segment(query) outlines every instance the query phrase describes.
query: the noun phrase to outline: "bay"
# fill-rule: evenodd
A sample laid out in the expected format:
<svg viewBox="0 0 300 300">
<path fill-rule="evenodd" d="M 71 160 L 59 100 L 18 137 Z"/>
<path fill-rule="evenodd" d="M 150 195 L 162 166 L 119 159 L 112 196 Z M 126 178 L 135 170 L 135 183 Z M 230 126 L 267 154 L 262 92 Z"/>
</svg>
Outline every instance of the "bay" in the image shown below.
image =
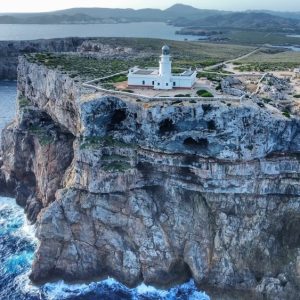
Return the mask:
<svg viewBox="0 0 300 300">
<path fill-rule="evenodd" d="M 160 22 L 139 22 L 137 23 L 107 24 L 60 24 L 56 25 L 26 24 L 0 24 L 0 40 L 25 40 L 46 39 L 55 38 L 78 37 L 126 37 L 149 38 L 155 38 L 173 40 L 190 40 L 207 39 L 203 36 L 176 35 L 176 31 L 181 29 L 180 27 L 176 27 Z"/>
</svg>

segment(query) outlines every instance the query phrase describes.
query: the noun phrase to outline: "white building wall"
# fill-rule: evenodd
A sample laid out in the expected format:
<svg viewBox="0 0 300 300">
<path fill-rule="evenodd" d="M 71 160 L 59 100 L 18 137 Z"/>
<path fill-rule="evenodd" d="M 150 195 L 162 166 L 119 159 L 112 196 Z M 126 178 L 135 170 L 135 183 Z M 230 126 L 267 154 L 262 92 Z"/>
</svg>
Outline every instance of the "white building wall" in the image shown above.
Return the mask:
<svg viewBox="0 0 300 300">
<path fill-rule="evenodd" d="M 155 84 L 155 82 L 157 78 L 157 76 L 149 75 L 145 76 L 143 75 L 131 74 L 129 72 L 128 77 L 128 85 L 131 86 L 151 86 L 154 87 L 153 80 Z"/>
<path fill-rule="evenodd" d="M 169 51 L 169 47 L 165 46 L 162 49 L 163 53 L 161 56 L 159 68 L 159 73 L 154 75 L 153 74 L 149 75 L 137 74 L 135 73 L 140 70 L 137 66 L 129 70 L 128 79 L 128 86 L 137 86 L 154 87 L 154 89 L 165 90 L 169 90 L 173 88 L 192 88 L 192 87 L 196 81 L 196 75 L 197 75 L 196 71 L 190 76 L 172 75 L 171 71 L 172 69 L 172 62 L 170 58 Z"/>
<path fill-rule="evenodd" d="M 195 71 L 192 76 L 182 76 L 176 75 L 171 78 L 173 88 L 192 88 L 196 81 L 196 77 L 197 73 Z M 175 81 L 175 86 L 174 86 L 173 82 L 174 83 Z"/>
<path fill-rule="evenodd" d="M 164 89 L 166 90 L 174 88 L 192 88 L 196 80 L 196 72 L 191 76 L 182 76 L 176 75 L 169 78 L 163 77 L 156 75 L 140 75 L 128 73 L 128 85 L 131 86 L 138 86 L 153 87 L 156 89 Z M 175 81 L 175 86 L 174 84 Z"/>
</svg>

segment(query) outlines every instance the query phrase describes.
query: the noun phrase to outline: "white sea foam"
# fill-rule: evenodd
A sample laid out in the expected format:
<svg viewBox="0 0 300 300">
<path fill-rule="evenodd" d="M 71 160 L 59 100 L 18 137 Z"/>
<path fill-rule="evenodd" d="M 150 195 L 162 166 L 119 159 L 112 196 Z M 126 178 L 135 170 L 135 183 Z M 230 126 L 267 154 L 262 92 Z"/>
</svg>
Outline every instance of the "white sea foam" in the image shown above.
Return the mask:
<svg viewBox="0 0 300 300">
<path fill-rule="evenodd" d="M 52 282 L 40 286 L 36 286 L 32 284 L 29 278 L 30 269 L 30 265 L 32 261 L 33 251 L 37 245 L 37 240 L 35 237 L 35 228 L 27 222 L 22 209 L 16 203 L 14 199 L 0 197 L 0 211 L 4 211 L 4 216 L 0 219 L 0 224 L 3 224 L 4 231 L 17 238 L 25 240 L 28 244 L 28 249 L 19 249 L 17 253 L 12 253 L 6 259 L 5 264 L 12 274 L 16 271 L 16 275 L 13 280 L 14 291 L 11 296 L 16 297 L 20 296 L 20 299 L 27 299 L 27 297 L 35 297 L 39 299 L 54 300 L 75 299 L 79 296 L 82 300 L 86 294 L 93 292 L 101 299 L 101 294 L 111 293 L 113 298 L 120 292 L 128 295 L 128 299 L 138 300 L 146 297 L 147 299 L 176 300 L 179 290 L 181 294 L 188 295 L 188 300 L 209 300 L 209 297 L 204 293 L 198 291 L 194 281 L 192 280 L 182 285 L 177 286 L 168 290 L 158 289 L 152 286 L 143 283 L 134 289 L 130 289 L 111 278 L 102 281 L 85 284 L 69 284 L 63 281 Z"/>
</svg>

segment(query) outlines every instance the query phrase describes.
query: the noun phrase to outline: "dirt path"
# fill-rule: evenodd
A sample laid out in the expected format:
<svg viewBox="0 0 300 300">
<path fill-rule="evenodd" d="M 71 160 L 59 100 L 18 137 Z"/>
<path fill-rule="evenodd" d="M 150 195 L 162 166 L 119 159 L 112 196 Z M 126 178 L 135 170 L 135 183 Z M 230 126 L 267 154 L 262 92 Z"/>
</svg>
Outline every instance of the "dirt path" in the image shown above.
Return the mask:
<svg viewBox="0 0 300 300">
<path fill-rule="evenodd" d="M 222 65 L 235 62 L 236 61 L 241 60 L 250 56 L 253 54 L 254 54 L 261 49 L 260 47 L 246 54 L 233 59 L 228 60 L 211 66 L 204 68 L 203 71 L 206 71 L 215 69 L 222 66 Z"/>
</svg>

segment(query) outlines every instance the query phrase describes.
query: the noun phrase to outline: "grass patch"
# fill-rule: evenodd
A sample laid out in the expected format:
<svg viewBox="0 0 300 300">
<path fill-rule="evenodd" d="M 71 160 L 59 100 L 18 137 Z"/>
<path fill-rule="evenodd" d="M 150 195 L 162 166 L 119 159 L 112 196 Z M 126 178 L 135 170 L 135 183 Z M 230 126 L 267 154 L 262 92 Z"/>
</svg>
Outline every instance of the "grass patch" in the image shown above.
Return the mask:
<svg viewBox="0 0 300 300">
<path fill-rule="evenodd" d="M 203 89 L 197 91 L 197 95 L 200 97 L 214 97 L 214 95 L 208 91 Z"/>
<path fill-rule="evenodd" d="M 288 37 L 286 34 L 276 33 L 275 30 L 272 32 L 249 30 L 231 30 L 226 36 L 232 44 L 233 43 L 248 45 L 263 45 L 267 44 L 276 45 L 287 45 L 292 44 L 296 45 L 299 44 L 299 39 L 294 37 Z M 274 50 L 280 51 L 280 49 L 274 49 Z"/>
<path fill-rule="evenodd" d="M 110 147 L 129 148 L 135 148 L 138 146 L 135 144 L 127 143 L 117 140 L 110 136 L 100 137 L 94 136 L 96 137 L 88 137 L 84 138 L 81 142 L 80 149 L 98 149 L 104 147 Z"/>
<path fill-rule="evenodd" d="M 291 116 L 289 112 L 288 111 L 284 111 L 283 110 L 282 115 L 288 118 L 291 118 Z"/>
<path fill-rule="evenodd" d="M 31 125 L 28 129 L 28 130 L 32 135 L 37 136 L 38 139 L 41 146 L 46 146 L 54 142 L 55 139 L 54 138 L 48 131 L 43 128 L 36 125 Z"/>
<path fill-rule="evenodd" d="M 112 162 L 103 165 L 102 168 L 105 172 L 125 172 L 127 170 L 131 169 L 131 167 L 130 163 L 126 162 Z"/>
<path fill-rule="evenodd" d="M 273 101 L 271 100 L 273 99 L 266 98 L 264 98 L 262 99 L 264 103 L 268 104 Z"/>
<path fill-rule="evenodd" d="M 20 107 L 21 109 L 27 107 L 31 105 L 31 104 L 30 100 L 25 97 L 20 97 L 18 100 L 19 109 Z"/>
<path fill-rule="evenodd" d="M 191 94 L 178 94 L 173 97 L 191 97 Z"/>
<path fill-rule="evenodd" d="M 263 48 L 262 50 L 234 63 L 238 66 L 237 69 L 246 72 L 257 71 L 264 72 L 268 71 L 285 70 L 293 69 L 299 66 L 300 56 L 300 52 L 287 51 L 275 52 L 275 53 L 267 51 Z"/>
<path fill-rule="evenodd" d="M 128 157 L 120 155 L 114 154 L 112 155 L 103 155 L 102 158 L 103 161 L 128 161 L 129 159 Z"/>
<path fill-rule="evenodd" d="M 117 83 L 127 81 L 127 75 L 123 74 L 118 74 L 120 75 L 116 75 L 105 80 L 105 82 L 112 83 Z"/>
<path fill-rule="evenodd" d="M 222 78 L 226 77 L 225 75 L 221 75 L 216 73 L 203 72 L 200 72 L 197 74 L 197 78 L 205 78 L 211 81 L 217 82 L 221 82 Z"/>
<path fill-rule="evenodd" d="M 299 97 L 300 99 L 300 95 L 298 94 L 296 95 L 293 96 L 293 97 L 298 99 Z"/>
<path fill-rule="evenodd" d="M 164 43 L 163 41 L 156 39 L 120 38 L 100 38 L 94 42 L 105 43 L 113 47 L 130 47 L 134 49 L 138 52 L 150 54 L 145 57 L 137 57 L 132 56 L 124 58 L 109 59 L 107 58 L 100 59 L 79 55 L 81 54 L 57 54 L 47 53 L 27 54 L 26 56 L 29 61 L 47 66 L 48 68 L 59 69 L 63 72 L 72 76 L 78 76 L 84 80 L 90 80 L 96 78 L 112 75 L 120 72 L 125 71 L 134 66 L 147 67 L 158 67 L 158 57 L 161 53 L 161 48 Z M 253 47 L 242 46 L 238 45 L 222 45 L 222 47 L 218 44 L 183 41 L 168 41 L 172 51 L 174 72 L 182 72 L 181 68 L 190 68 L 188 67 L 198 68 L 204 66 L 208 66 L 243 55 L 254 49 Z M 115 77 L 111 83 L 122 81 L 125 78 L 120 75 Z"/>
</svg>

